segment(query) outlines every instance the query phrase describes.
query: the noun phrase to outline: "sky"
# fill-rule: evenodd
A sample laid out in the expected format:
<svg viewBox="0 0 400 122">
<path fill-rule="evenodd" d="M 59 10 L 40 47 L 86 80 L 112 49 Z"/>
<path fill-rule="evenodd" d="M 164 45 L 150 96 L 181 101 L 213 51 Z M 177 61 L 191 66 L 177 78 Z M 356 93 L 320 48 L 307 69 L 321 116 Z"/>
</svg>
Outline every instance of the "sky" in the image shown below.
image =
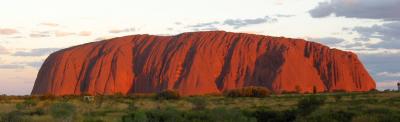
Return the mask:
<svg viewBox="0 0 400 122">
<path fill-rule="evenodd" d="M 400 80 L 400 0 L 245 0 L 118 0 L 0 0 L 0 94 L 17 95 L 25 95 L 30 94 L 38 71 L 42 63 L 49 54 L 60 49 L 85 43 L 121 36 L 137 34 L 172 35 L 186 32 L 219 30 L 295 38 L 299 38 L 321 43 L 337 49 L 355 52 L 376 81 L 378 90 L 391 89 L 397 89 L 396 83 Z"/>
</svg>

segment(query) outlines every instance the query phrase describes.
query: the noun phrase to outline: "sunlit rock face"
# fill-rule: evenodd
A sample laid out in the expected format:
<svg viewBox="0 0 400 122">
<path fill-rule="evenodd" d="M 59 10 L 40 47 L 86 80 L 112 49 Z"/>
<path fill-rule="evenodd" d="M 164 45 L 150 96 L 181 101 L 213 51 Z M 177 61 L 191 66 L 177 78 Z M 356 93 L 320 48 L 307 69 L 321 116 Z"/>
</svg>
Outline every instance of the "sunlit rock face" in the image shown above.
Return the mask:
<svg viewBox="0 0 400 122">
<path fill-rule="evenodd" d="M 277 93 L 298 91 L 303 92 L 313 92 L 315 88 L 317 92 L 341 90 L 348 91 L 368 91 L 375 88 L 375 82 L 354 53 L 333 49 L 318 43 L 297 39 L 240 33 L 235 33 L 220 31 L 210 31 L 206 32 L 192 32 L 171 36 L 135 35 L 122 37 L 75 46 L 55 52 L 48 57 L 39 71 L 32 93 L 33 95 L 48 94 L 56 95 L 85 94 L 106 94 L 121 93 L 125 94 L 136 93 L 151 93 L 158 92 L 168 89 L 174 89 L 185 95 L 194 95 L 214 93 L 220 93 L 226 90 L 250 86 L 260 86 L 265 87 Z"/>
</svg>

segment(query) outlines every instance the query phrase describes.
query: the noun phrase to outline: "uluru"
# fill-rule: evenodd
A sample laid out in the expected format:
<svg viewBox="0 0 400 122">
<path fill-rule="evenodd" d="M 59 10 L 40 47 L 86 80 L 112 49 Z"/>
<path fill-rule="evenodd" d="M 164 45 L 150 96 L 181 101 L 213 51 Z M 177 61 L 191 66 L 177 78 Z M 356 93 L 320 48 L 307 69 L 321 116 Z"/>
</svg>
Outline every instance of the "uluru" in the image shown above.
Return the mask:
<svg viewBox="0 0 400 122">
<path fill-rule="evenodd" d="M 374 81 L 356 55 L 352 52 L 339 50 L 314 42 L 299 39 L 220 31 L 207 31 L 203 32 L 189 32 L 171 36 L 158 36 L 145 34 L 126 36 L 84 44 L 60 50 L 51 54 L 45 61 L 39 71 L 31 95 L 38 95 L 50 94 L 55 95 L 78 95 L 82 94 L 103 95 L 118 93 L 126 94 L 139 93 L 154 93 L 169 89 L 178 91 L 181 95 L 197 95 L 217 93 L 221 93 L 227 90 L 251 86 L 265 87 L 277 93 L 299 91 L 303 93 L 309 93 L 313 91 L 322 92 L 345 91 L 349 92 L 374 90 L 376 86 Z"/>
</svg>

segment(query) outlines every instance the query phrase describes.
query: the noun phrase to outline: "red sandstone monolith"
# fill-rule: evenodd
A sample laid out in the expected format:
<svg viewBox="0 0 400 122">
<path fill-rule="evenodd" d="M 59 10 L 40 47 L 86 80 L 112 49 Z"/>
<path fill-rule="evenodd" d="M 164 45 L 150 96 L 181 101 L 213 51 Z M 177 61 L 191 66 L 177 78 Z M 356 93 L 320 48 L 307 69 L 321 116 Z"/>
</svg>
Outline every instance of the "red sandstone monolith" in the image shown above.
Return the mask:
<svg viewBox="0 0 400 122">
<path fill-rule="evenodd" d="M 235 33 L 219 31 L 210 31 L 208 32 L 192 32 L 171 36 L 137 35 L 121 37 L 97 42 L 93 42 L 60 50 L 50 55 L 43 64 L 39 72 L 32 91 L 33 95 L 43 94 L 62 95 L 81 94 L 85 93 L 92 94 L 106 94 L 121 93 L 125 94 L 136 93 L 153 93 L 168 89 L 174 89 L 185 95 L 193 95 L 213 93 L 220 93 L 226 90 L 250 86 L 262 86 L 279 93 L 299 91 L 312 93 L 314 89 L 318 92 L 341 90 L 350 92 L 355 91 L 367 91 L 375 89 L 375 82 L 354 53 L 330 48 L 321 44 L 300 39 L 295 39 L 240 33 Z"/>
</svg>

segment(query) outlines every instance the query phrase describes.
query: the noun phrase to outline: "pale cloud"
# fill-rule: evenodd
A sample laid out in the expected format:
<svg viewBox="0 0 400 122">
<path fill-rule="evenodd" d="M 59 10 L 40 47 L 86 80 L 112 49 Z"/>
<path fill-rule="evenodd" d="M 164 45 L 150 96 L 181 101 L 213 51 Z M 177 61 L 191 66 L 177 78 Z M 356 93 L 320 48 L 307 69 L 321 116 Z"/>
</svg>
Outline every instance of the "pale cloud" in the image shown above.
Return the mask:
<svg viewBox="0 0 400 122">
<path fill-rule="evenodd" d="M 307 40 L 309 40 L 313 41 L 326 45 L 330 46 L 334 46 L 340 43 L 346 41 L 342 38 L 330 37 L 325 37 L 321 38 L 307 38 Z"/>
<path fill-rule="evenodd" d="M 178 25 L 182 25 L 182 23 L 180 22 L 176 22 L 173 24 Z"/>
<path fill-rule="evenodd" d="M 281 18 L 285 18 L 294 17 L 296 15 L 286 14 L 278 14 L 274 16 Z"/>
<path fill-rule="evenodd" d="M 361 47 L 358 47 L 354 48 L 345 48 L 343 49 L 348 50 L 358 53 L 356 54 L 371 55 L 395 55 L 393 56 L 397 55 L 400 56 L 400 49 L 391 49 L 379 48 L 375 48 Z"/>
<path fill-rule="evenodd" d="M 382 81 L 380 82 L 376 82 L 376 85 L 379 90 L 384 90 L 388 89 L 393 90 L 397 90 L 397 83 L 399 83 L 399 81 Z"/>
<path fill-rule="evenodd" d="M 42 65 L 44 61 L 36 61 L 32 62 L 26 62 L 27 65 L 32 67 L 35 68 L 39 69 Z"/>
<path fill-rule="evenodd" d="M 56 32 L 54 33 L 56 37 L 62 37 L 74 35 L 76 34 L 72 32 L 56 31 L 54 31 Z"/>
<path fill-rule="evenodd" d="M 353 28 L 353 31 L 357 32 L 361 37 L 358 38 L 358 40 L 365 41 L 369 41 L 373 38 L 377 38 L 381 40 L 383 40 L 382 41 L 375 44 L 372 44 L 371 47 L 386 48 L 396 48 L 396 49 L 400 48 L 400 21 L 395 21 L 397 22 L 384 23 L 386 24 L 378 25 L 374 25 L 370 27 L 360 27 L 358 26 Z"/>
<path fill-rule="evenodd" d="M 379 76 L 390 77 L 400 77 L 400 72 L 379 72 L 377 75 Z"/>
<path fill-rule="evenodd" d="M 132 32 L 136 31 L 136 28 L 126 28 L 122 29 L 112 29 L 108 32 L 111 33 L 119 33 Z"/>
<path fill-rule="evenodd" d="M 400 72 L 400 68 L 399 70 L 400 64 L 400 53 L 396 54 L 386 54 L 382 53 L 374 54 L 359 54 L 358 52 L 358 56 L 370 74 L 374 79 L 375 81 L 379 82 L 386 81 L 390 81 L 399 80 L 399 77 L 386 77 L 389 75 L 395 75 L 395 74 Z M 388 73 L 383 73 L 383 72 L 387 72 Z"/>
<path fill-rule="evenodd" d="M 61 31 L 57 30 L 58 31 L 36 31 L 32 32 L 29 36 L 32 38 L 36 38 L 51 37 L 58 37 L 75 36 L 89 36 L 93 33 L 89 31 L 72 32 L 65 31 Z"/>
<path fill-rule="evenodd" d="M 227 19 L 222 21 L 218 21 L 204 22 L 186 26 L 186 28 L 190 28 L 194 31 L 198 31 L 215 30 L 219 30 L 219 27 L 226 25 L 225 26 L 233 27 L 231 28 L 235 29 L 240 29 L 240 28 L 252 25 L 254 25 L 266 23 L 270 23 L 277 22 L 277 20 L 276 18 L 272 18 L 268 16 L 264 16 L 264 17 L 255 18 L 247 19 L 242 19 L 236 18 L 238 19 Z"/>
<path fill-rule="evenodd" d="M 0 35 L 12 35 L 17 33 L 19 32 L 15 29 L 7 28 L 0 28 Z"/>
<path fill-rule="evenodd" d="M 0 69 L 23 69 L 24 67 L 24 65 L 20 64 L 0 64 Z"/>
<path fill-rule="evenodd" d="M 11 36 L 13 37 L 9 37 L 12 38 L 17 39 L 24 38 L 24 36 Z"/>
<path fill-rule="evenodd" d="M 80 36 L 90 36 L 92 33 L 93 32 L 87 31 L 82 31 L 77 34 Z"/>
<path fill-rule="evenodd" d="M 60 49 L 61 48 L 36 48 L 38 49 L 33 49 L 29 51 L 18 51 L 13 54 L 13 56 L 45 56 Z"/>
<path fill-rule="evenodd" d="M 263 17 L 251 19 L 228 19 L 223 22 L 224 25 L 228 25 L 233 27 L 235 29 L 239 29 L 239 28 L 247 26 L 252 25 L 260 24 L 270 22 L 276 22 L 277 20 L 276 18 L 272 18 L 268 16 Z"/>
<path fill-rule="evenodd" d="M 50 31 L 42 31 L 38 32 L 32 32 L 29 36 L 32 38 L 37 38 L 50 37 L 51 35 Z"/>
<path fill-rule="evenodd" d="M 114 37 L 112 36 L 100 36 L 102 37 L 98 37 L 93 40 L 95 41 L 100 41 L 110 39 Z"/>
<path fill-rule="evenodd" d="M 9 54 L 10 52 L 4 47 L 0 45 L 0 54 Z"/>
<path fill-rule="evenodd" d="M 330 0 L 332 1 L 327 1 L 319 3 L 320 4 L 308 12 L 313 16 L 311 17 L 319 18 L 328 16 L 332 14 L 339 17 L 360 18 L 373 19 L 396 20 L 400 20 L 400 9 L 399 4 L 400 6 L 400 1 L 398 0 Z"/>
<path fill-rule="evenodd" d="M 31 61 L 19 62 L 5 63 L 1 62 L 0 65 L 0 69 L 23 69 L 27 68 L 27 66 L 37 69 L 39 69 L 43 63 L 44 61 L 45 60 L 41 60 L 39 61 Z"/>
<path fill-rule="evenodd" d="M 60 25 L 56 23 L 47 22 L 43 22 L 45 23 L 41 23 L 39 24 L 43 26 L 56 27 Z"/>
<path fill-rule="evenodd" d="M 217 21 L 212 21 L 214 22 L 209 22 L 199 23 L 192 25 L 186 26 L 189 27 L 193 28 L 208 27 L 213 27 L 221 23 Z"/>
</svg>

